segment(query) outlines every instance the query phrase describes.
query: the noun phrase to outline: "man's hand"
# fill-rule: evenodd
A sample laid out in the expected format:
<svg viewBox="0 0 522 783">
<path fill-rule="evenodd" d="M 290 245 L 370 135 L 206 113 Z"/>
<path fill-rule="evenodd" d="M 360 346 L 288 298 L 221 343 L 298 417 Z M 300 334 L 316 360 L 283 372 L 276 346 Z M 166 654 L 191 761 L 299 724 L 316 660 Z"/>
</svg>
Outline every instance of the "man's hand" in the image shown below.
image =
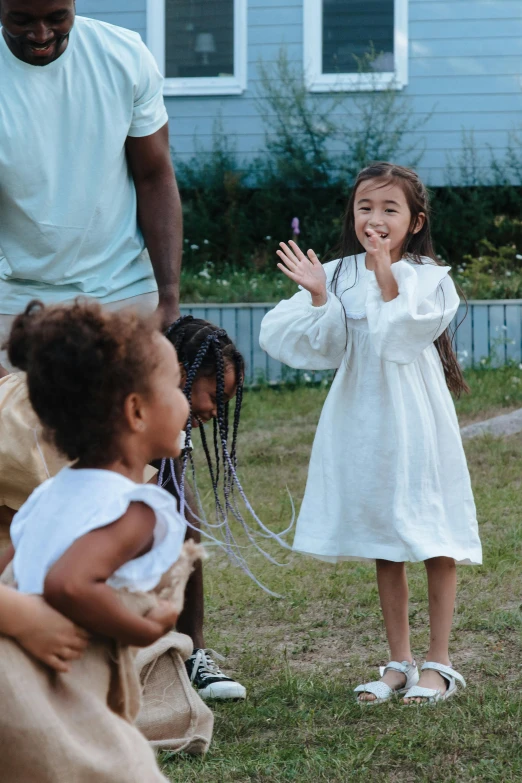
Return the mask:
<svg viewBox="0 0 522 783">
<path fill-rule="evenodd" d="M 283 263 L 277 263 L 278 268 L 288 277 L 310 293 L 312 297 L 312 305 L 321 306 L 327 303 L 326 274 L 322 265 L 313 250 L 308 250 L 306 256 L 300 249 L 296 243 L 290 240 L 290 247 L 285 243 L 280 243 L 280 249 L 276 251 Z"/>
<path fill-rule="evenodd" d="M 162 328 L 166 329 L 171 325 L 180 317 L 179 301 L 179 297 L 175 296 L 170 296 L 164 293 L 165 294 L 159 296 L 159 301 L 157 311 L 160 315 Z"/>
</svg>

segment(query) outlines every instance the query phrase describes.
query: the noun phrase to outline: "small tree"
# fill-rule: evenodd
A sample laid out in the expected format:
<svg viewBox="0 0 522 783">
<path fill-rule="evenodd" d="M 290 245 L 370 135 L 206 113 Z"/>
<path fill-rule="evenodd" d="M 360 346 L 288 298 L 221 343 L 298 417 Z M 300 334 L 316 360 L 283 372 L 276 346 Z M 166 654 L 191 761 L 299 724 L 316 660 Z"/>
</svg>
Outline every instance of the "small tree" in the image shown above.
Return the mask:
<svg viewBox="0 0 522 783">
<path fill-rule="evenodd" d="M 383 89 L 378 83 L 378 76 L 372 71 L 372 63 L 379 55 L 372 48 L 363 58 L 356 58 L 359 72 L 369 77 L 370 90 L 358 93 L 340 91 L 323 96 L 308 92 L 302 71 L 290 63 L 285 50 L 281 49 L 277 61 L 272 65 L 259 64 L 261 90 L 257 101 L 258 109 L 267 126 L 266 143 L 268 154 L 267 168 L 272 178 L 281 179 L 292 187 L 312 188 L 346 180 L 352 181 L 360 169 L 376 160 L 389 160 L 413 167 L 419 164 L 423 154 L 423 140 L 412 135 L 429 120 L 430 114 L 415 119 L 411 113 L 409 100 L 398 91 L 393 81 Z"/>
</svg>

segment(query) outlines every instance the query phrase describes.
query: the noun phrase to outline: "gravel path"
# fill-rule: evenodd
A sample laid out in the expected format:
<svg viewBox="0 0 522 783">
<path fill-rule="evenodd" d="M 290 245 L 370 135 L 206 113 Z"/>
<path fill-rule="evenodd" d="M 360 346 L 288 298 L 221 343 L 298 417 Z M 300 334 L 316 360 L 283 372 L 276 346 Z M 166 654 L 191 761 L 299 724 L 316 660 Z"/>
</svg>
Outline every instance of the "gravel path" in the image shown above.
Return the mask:
<svg viewBox="0 0 522 783">
<path fill-rule="evenodd" d="M 501 415 L 484 421 L 475 423 L 461 428 L 461 433 L 463 440 L 473 438 L 482 435 L 489 434 L 497 437 L 516 434 L 522 431 L 522 408 L 514 411 L 508 414 Z"/>
</svg>

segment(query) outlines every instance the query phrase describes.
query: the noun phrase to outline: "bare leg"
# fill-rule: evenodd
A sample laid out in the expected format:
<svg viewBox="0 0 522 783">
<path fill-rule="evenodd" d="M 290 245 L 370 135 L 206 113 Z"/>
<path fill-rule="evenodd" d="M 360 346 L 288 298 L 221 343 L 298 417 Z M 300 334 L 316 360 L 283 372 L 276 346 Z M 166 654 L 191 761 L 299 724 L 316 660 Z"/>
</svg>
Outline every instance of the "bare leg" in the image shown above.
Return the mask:
<svg viewBox="0 0 522 783">
<path fill-rule="evenodd" d="M 429 608 L 430 620 L 430 646 L 425 660 L 450 665 L 449 654 L 449 640 L 453 619 L 456 594 L 456 569 L 455 562 L 452 558 L 439 557 L 425 560 L 428 581 Z M 419 686 L 428 688 L 437 689 L 444 693 L 447 688 L 447 681 L 439 674 L 432 670 L 427 670 L 420 675 Z M 419 702 L 423 699 L 412 699 L 411 702 Z M 408 704 L 411 700 L 404 700 Z"/>
<path fill-rule="evenodd" d="M 204 611 L 204 595 L 202 562 L 198 561 L 193 572 L 188 581 L 185 590 L 185 597 L 183 610 L 179 616 L 176 628 L 178 632 L 183 633 L 191 637 L 194 649 L 200 649 L 205 647 L 205 643 L 203 633 Z M 199 532 L 188 528 L 187 531 L 186 540 L 192 538 L 196 543 L 200 542 L 201 537 Z"/>
<path fill-rule="evenodd" d="M 412 662 L 409 635 L 408 598 L 408 588 L 405 564 L 382 560 L 376 560 L 378 588 L 388 642 L 390 649 L 391 660 Z M 406 677 L 401 672 L 389 671 L 381 679 L 394 690 L 405 686 Z M 358 699 L 370 701 L 376 699 L 373 694 L 361 693 Z"/>
</svg>

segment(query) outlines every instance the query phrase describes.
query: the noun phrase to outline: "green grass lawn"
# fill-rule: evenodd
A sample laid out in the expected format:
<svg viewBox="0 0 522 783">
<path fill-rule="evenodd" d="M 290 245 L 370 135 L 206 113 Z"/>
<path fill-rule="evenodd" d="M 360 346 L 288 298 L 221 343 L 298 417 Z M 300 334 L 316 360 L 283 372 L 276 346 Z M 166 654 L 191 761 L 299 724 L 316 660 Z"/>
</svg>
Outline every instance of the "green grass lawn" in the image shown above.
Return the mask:
<svg viewBox="0 0 522 783">
<path fill-rule="evenodd" d="M 266 595 L 218 553 L 206 564 L 207 644 L 228 656 L 224 668 L 249 688 L 247 702 L 215 706 L 215 735 L 209 754 L 204 760 L 164 755 L 164 770 L 173 783 L 285 782 L 404 781 L 520 781 L 522 777 L 522 657 L 521 652 L 522 522 L 519 510 L 522 475 L 522 435 L 503 440 L 486 438 L 468 442 L 466 447 L 475 491 L 484 548 L 484 566 L 459 568 L 459 591 L 452 643 L 453 664 L 468 680 L 468 689 L 444 705 L 403 709 L 396 703 L 362 710 L 354 701 L 352 687 L 376 675 L 377 666 L 388 660 L 373 567 L 357 563 L 331 565 L 294 555 L 282 557 L 290 565 L 280 569 L 254 558 L 255 574 L 286 597 L 279 600 Z M 267 524 L 280 530 L 291 515 L 286 486 L 298 503 L 302 497 L 312 439 L 326 389 L 301 387 L 296 389 L 263 389 L 246 394 L 240 449 L 240 475 L 254 505 Z M 467 374 L 473 394 L 458 403 L 459 416 L 464 423 L 522 405 L 522 372 L 514 367 L 499 371 L 483 371 Z M 420 659 L 428 646 L 426 583 L 423 566 L 410 566 L 412 642 Z"/>
</svg>

